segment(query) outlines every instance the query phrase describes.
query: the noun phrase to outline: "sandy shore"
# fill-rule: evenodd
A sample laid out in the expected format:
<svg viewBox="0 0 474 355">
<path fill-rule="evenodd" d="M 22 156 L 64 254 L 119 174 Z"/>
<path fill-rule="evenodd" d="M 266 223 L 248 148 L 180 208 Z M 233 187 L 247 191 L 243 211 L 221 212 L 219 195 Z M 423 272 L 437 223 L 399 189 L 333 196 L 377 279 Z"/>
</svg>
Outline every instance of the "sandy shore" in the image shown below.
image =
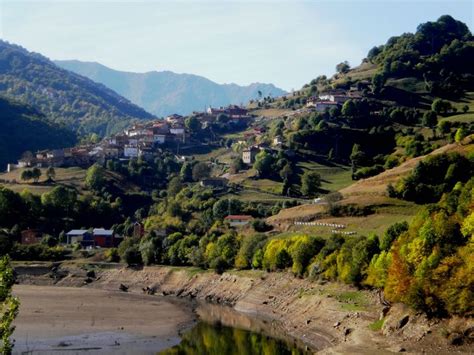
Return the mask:
<svg viewBox="0 0 474 355">
<path fill-rule="evenodd" d="M 14 334 L 15 344 L 15 353 L 45 353 L 49 352 L 73 354 L 80 350 L 88 350 L 88 353 L 124 353 L 145 354 L 152 353 L 179 343 L 179 330 L 193 323 L 194 315 L 188 303 L 175 299 L 105 290 L 67 287 L 16 285 L 13 292 L 20 298 L 21 311 L 15 322 L 16 330 Z"/>
</svg>

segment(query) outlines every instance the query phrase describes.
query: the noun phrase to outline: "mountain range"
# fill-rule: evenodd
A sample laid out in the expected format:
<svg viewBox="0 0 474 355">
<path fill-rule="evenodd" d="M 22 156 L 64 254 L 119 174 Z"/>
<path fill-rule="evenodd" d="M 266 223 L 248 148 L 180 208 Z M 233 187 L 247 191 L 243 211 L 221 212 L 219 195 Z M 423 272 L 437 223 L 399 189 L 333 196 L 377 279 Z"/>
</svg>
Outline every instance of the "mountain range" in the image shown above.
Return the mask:
<svg viewBox="0 0 474 355">
<path fill-rule="evenodd" d="M 37 53 L 30 52 L 19 46 L 0 40 L 0 94 L 16 101 L 22 102 L 33 107 L 44 115 L 51 122 L 62 124 L 69 129 L 82 134 L 94 132 L 103 135 L 115 132 L 129 125 L 131 121 L 139 119 L 150 119 L 154 116 L 105 86 L 77 74 L 61 68 L 45 57 Z"/>
<path fill-rule="evenodd" d="M 98 63 L 73 60 L 54 61 L 58 66 L 86 77 L 96 82 L 101 83 L 123 96 L 135 104 L 160 117 L 175 113 L 184 115 L 197 111 L 201 111 L 210 106 L 217 107 L 232 104 L 247 104 L 249 100 L 259 98 L 259 90 L 264 97 L 269 95 L 276 97 L 286 94 L 285 91 L 271 84 L 254 83 L 246 86 L 240 86 L 236 84 L 219 84 L 200 76 L 189 74 L 179 74 L 169 71 L 138 73 L 120 71 L 114 70 Z"/>
</svg>

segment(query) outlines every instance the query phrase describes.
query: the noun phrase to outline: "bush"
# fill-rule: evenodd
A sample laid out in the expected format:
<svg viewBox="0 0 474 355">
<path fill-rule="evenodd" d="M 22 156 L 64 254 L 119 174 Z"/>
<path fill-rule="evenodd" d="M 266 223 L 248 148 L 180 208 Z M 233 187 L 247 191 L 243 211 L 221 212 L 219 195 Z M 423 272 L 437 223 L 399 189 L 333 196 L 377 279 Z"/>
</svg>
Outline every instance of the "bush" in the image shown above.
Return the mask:
<svg viewBox="0 0 474 355">
<path fill-rule="evenodd" d="M 357 170 L 354 174 L 354 179 L 356 180 L 373 176 L 378 174 L 384 171 L 384 167 L 380 165 L 373 165 L 375 166 L 368 167 L 364 167 Z"/>
<path fill-rule="evenodd" d="M 282 249 L 277 252 L 275 259 L 275 267 L 278 269 L 284 269 L 291 266 L 292 264 L 292 260 L 291 256 L 287 250 L 286 249 Z"/>
<path fill-rule="evenodd" d="M 67 252 L 64 248 L 60 247 L 53 247 L 51 248 L 45 245 L 41 244 L 25 245 L 19 244 L 15 244 L 11 250 L 10 255 L 13 260 L 30 261 L 55 261 L 64 260 Z"/>
<path fill-rule="evenodd" d="M 142 259 L 140 251 L 138 247 L 138 245 L 133 245 L 124 250 L 123 254 L 121 257 L 122 261 L 126 263 L 128 265 L 138 265 L 142 264 Z"/>
<path fill-rule="evenodd" d="M 252 221 L 252 226 L 256 232 L 266 232 L 272 229 L 272 226 L 267 224 L 264 220 L 258 219 L 256 219 Z"/>
<path fill-rule="evenodd" d="M 118 262 L 120 261 L 120 257 L 117 248 L 109 248 L 111 249 L 106 249 L 104 253 L 105 259 L 108 262 Z"/>
<path fill-rule="evenodd" d="M 253 266 L 254 262 L 255 254 L 259 250 L 261 254 L 261 249 L 267 241 L 267 237 L 264 235 L 258 234 L 243 238 L 240 248 L 236 257 L 235 264 L 236 268 L 242 269 L 246 269 L 252 267 L 261 267 L 261 261 L 256 260 L 257 266 Z"/>
</svg>

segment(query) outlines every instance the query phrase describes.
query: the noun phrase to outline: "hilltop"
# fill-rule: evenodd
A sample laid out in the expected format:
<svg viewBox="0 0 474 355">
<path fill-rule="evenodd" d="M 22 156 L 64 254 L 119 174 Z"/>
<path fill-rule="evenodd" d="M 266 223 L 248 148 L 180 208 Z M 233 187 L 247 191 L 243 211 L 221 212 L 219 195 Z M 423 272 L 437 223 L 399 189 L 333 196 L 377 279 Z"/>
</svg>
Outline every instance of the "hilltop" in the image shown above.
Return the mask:
<svg viewBox="0 0 474 355">
<path fill-rule="evenodd" d="M 259 92 L 264 96 L 278 97 L 287 93 L 271 84 L 255 83 L 245 86 L 240 86 L 236 84 L 219 84 L 201 76 L 189 74 L 179 74 L 169 71 L 154 71 L 143 73 L 137 73 L 114 70 L 99 63 L 73 60 L 56 60 L 56 65 L 86 77 L 96 82 L 101 83 L 128 99 L 135 104 L 146 109 L 153 114 L 161 117 L 175 113 L 183 115 L 190 114 L 194 111 L 200 111 L 210 106 L 214 107 L 225 106 L 232 104 L 246 104 L 251 100 L 259 99 Z"/>
<path fill-rule="evenodd" d="M 0 97 L 0 171 L 4 170 L 6 164 L 17 159 L 26 151 L 33 151 L 44 149 L 51 149 L 62 148 L 76 144 L 76 135 L 65 127 L 50 121 L 41 113 L 33 108 L 17 102 L 12 101 L 6 98 Z"/>
<path fill-rule="evenodd" d="M 132 120 L 154 118 L 150 114 L 101 84 L 96 83 L 91 80 L 61 68 L 45 57 L 4 41 L 0 41 L 0 94 L 19 101 L 26 103 L 46 115 L 51 121 L 63 124 L 68 128 L 83 133 L 94 132 L 103 135 L 111 133 L 130 124 Z"/>
</svg>

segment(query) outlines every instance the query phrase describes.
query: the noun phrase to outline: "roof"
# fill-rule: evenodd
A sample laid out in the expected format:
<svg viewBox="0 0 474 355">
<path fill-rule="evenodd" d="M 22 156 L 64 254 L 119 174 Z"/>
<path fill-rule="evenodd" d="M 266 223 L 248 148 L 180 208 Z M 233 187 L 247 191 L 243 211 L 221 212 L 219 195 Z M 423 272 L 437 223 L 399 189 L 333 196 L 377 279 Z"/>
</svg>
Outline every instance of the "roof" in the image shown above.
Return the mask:
<svg viewBox="0 0 474 355">
<path fill-rule="evenodd" d="M 106 236 L 111 236 L 113 235 L 113 231 L 111 230 L 106 230 L 102 228 L 97 228 L 93 229 L 93 235 Z"/>
<path fill-rule="evenodd" d="M 78 229 L 76 230 L 74 229 L 70 231 L 66 234 L 69 235 L 82 235 L 89 232 L 87 231 L 89 230 Z"/>
<path fill-rule="evenodd" d="M 317 104 L 332 105 L 338 105 L 338 103 L 337 102 L 329 101 L 320 101 L 315 103 Z"/>
<path fill-rule="evenodd" d="M 253 219 L 253 217 L 249 215 L 229 215 L 225 217 L 225 220 L 249 220 Z"/>
</svg>

